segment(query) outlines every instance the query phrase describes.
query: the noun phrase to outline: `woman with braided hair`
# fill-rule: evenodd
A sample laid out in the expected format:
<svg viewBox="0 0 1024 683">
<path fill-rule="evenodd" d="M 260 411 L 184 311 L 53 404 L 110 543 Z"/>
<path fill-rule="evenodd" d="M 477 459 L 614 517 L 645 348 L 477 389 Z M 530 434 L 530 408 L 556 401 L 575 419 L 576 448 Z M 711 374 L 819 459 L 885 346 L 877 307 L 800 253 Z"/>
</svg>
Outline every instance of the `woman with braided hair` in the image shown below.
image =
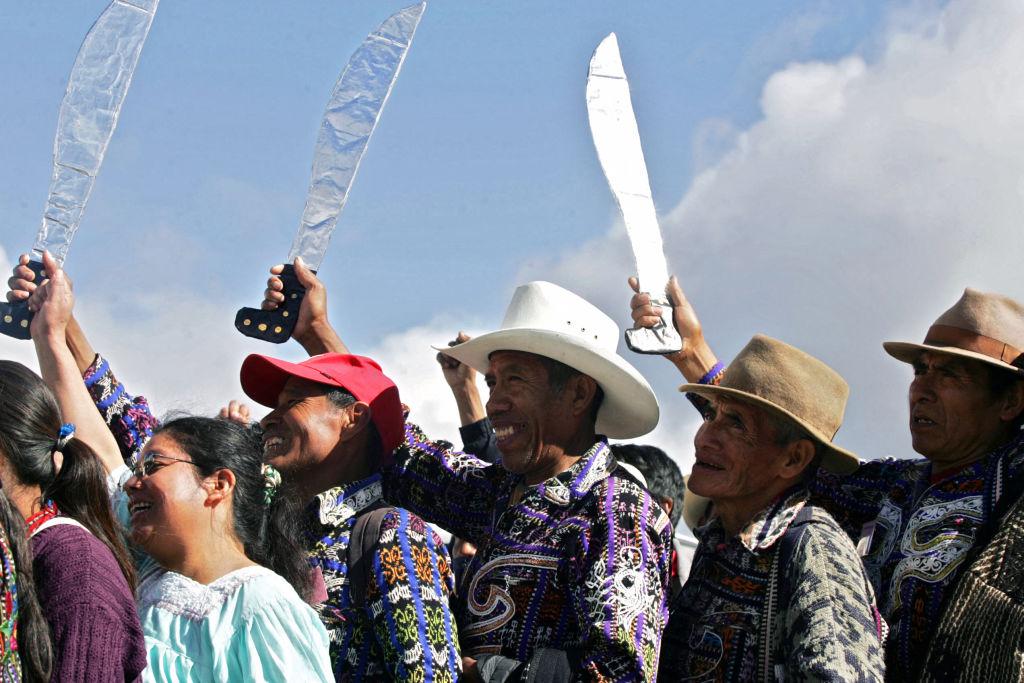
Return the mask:
<svg viewBox="0 0 1024 683">
<path fill-rule="evenodd" d="M 316 613 L 299 596 L 310 593 L 310 570 L 297 543 L 296 517 L 287 507 L 288 495 L 277 496 L 279 477 L 262 463 L 262 444 L 249 427 L 213 418 L 185 417 L 170 420 L 157 430 L 130 470 L 122 461 L 117 443 L 93 405 L 66 343 L 65 329 L 74 303 L 69 282 L 48 254 L 43 256 L 48 280 L 37 289 L 28 305 L 35 313 L 31 330 L 42 372 L 65 413 L 78 424 L 78 435 L 92 446 L 107 468 L 110 495 L 119 519 L 129 533 L 139 577 L 138 604 L 148 665 L 143 680 L 189 682 L 249 680 L 331 681 L 327 635 Z"/>
</svg>

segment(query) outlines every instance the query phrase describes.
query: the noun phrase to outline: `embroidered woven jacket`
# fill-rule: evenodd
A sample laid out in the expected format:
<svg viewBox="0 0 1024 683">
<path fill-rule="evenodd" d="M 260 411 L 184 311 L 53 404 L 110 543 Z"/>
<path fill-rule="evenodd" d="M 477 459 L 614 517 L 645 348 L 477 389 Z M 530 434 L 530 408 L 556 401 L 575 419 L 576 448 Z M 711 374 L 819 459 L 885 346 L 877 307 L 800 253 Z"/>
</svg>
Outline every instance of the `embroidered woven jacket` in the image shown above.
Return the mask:
<svg viewBox="0 0 1024 683">
<path fill-rule="evenodd" d="M 381 526 L 380 540 L 373 559 L 372 582 L 367 586 L 366 605 L 361 613 L 352 609 L 346 562 L 348 542 L 357 514 L 381 499 L 380 474 L 319 494 L 307 509 L 307 544 L 310 564 L 321 571 L 327 591 L 327 600 L 316 608 L 329 634 L 332 670 L 336 681 L 354 682 L 383 680 L 448 683 L 457 679 L 461 668 L 454 621 L 449 602 L 455 584 L 447 551 L 437 534 L 418 517 L 400 509 L 387 515 Z M 136 459 L 159 422 L 152 416 L 147 399 L 130 395 L 114 375 L 108 362 L 99 355 L 83 376 L 97 406 L 118 443 L 126 462 Z"/>
<path fill-rule="evenodd" d="M 478 546 L 460 587 L 457 613 L 463 654 L 474 658 L 503 657 L 504 681 L 536 676 L 552 651 L 557 651 L 566 677 L 575 680 L 637 681 L 653 679 L 667 612 L 664 597 L 668 581 L 671 534 L 669 519 L 645 490 L 619 474 L 603 437 L 566 471 L 536 486 L 520 487 L 522 477 L 454 450 L 449 442 L 430 442 L 414 425 L 406 425 L 406 442 L 397 450 L 395 467 L 385 473 L 385 496 Z M 512 502 L 517 488 L 523 493 L 517 502 Z"/>
<path fill-rule="evenodd" d="M 346 559 L 350 536 L 357 517 L 382 499 L 381 474 L 320 493 L 308 508 L 307 537 L 311 563 L 323 572 L 328 599 L 316 607 L 330 635 L 332 664 L 338 681 L 392 680 L 396 681 L 452 683 L 457 679 L 462 665 L 457 646 L 456 627 L 449 605 L 455 586 L 446 547 L 433 529 L 420 518 L 399 507 L 388 513 L 383 520 L 379 542 L 375 549 L 366 592 L 366 606 L 360 610 L 353 607 Z"/>
<path fill-rule="evenodd" d="M 978 529 L 991 518 L 1004 485 L 1024 467 L 1024 434 L 970 465 L 933 481 L 932 465 L 927 459 L 903 460 L 888 459 L 865 462 L 853 475 L 839 476 L 821 471 L 812 486 L 815 502 L 827 508 L 854 539 L 873 525 L 863 562 L 878 596 L 880 609 L 891 629 L 887 644 L 887 668 L 892 680 L 915 680 L 942 613 L 943 599 L 953 590 L 963 570 L 963 561 L 974 541 Z"/>
<path fill-rule="evenodd" d="M 741 533 L 729 538 L 717 516 L 695 530 L 699 545 L 688 580 L 673 601 L 664 639 L 658 681 L 730 681 L 778 680 L 793 681 L 882 681 L 883 657 L 870 587 L 851 540 L 829 515 L 818 507 L 805 507 L 808 496 L 806 488 L 796 488 L 759 513 Z"/>
</svg>

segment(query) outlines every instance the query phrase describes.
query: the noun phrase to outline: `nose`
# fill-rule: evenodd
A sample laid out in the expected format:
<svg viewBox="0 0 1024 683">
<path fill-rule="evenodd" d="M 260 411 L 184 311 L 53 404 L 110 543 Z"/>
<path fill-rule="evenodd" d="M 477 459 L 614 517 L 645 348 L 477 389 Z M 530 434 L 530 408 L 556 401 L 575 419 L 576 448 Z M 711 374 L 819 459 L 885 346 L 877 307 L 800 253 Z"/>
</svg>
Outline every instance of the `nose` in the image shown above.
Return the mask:
<svg viewBox="0 0 1024 683">
<path fill-rule="evenodd" d="M 142 478 L 134 472 L 133 472 L 129 478 L 124 482 L 123 487 L 124 490 L 135 489 L 141 488 L 142 482 Z"/>
<path fill-rule="evenodd" d="M 485 410 L 488 416 L 492 416 L 500 414 L 510 408 L 510 403 L 506 397 L 505 393 L 496 385 L 491 388 L 485 407 Z"/>
<path fill-rule="evenodd" d="M 259 424 L 261 429 L 265 431 L 277 424 L 277 409 L 275 408 L 269 413 L 260 420 Z"/>
<path fill-rule="evenodd" d="M 934 400 L 933 377 L 932 373 L 926 371 L 915 375 L 909 387 L 908 393 L 910 406 L 912 407 L 920 402 Z"/>
<path fill-rule="evenodd" d="M 714 427 L 714 420 L 705 420 L 698 429 L 694 439 L 694 447 L 699 450 L 703 450 L 716 443 L 715 435 L 716 431 Z"/>
</svg>

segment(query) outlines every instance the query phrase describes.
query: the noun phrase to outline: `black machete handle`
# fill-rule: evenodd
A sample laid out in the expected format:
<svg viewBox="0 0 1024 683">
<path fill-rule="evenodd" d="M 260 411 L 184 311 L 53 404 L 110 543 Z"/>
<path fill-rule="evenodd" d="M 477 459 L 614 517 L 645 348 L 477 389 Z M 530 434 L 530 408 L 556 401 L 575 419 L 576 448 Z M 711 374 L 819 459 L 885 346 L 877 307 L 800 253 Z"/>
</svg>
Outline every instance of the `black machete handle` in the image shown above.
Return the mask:
<svg viewBox="0 0 1024 683">
<path fill-rule="evenodd" d="M 30 325 L 34 314 L 28 310 L 27 300 L 14 303 L 0 302 L 0 333 L 18 339 L 27 340 L 31 338 L 30 331 Z M 27 265 L 35 275 L 34 283 L 38 285 L 42 283 L 44 276 L 44 268 L 42 262 L 31 260 Z"/>
<path fill-rule="evenodd" d="M 283 293 L 286 301 L 274 311 L 251 308 L 240 308 L 236 315 L 235 326 L 243 335 L 274 343 L 284 343 L 290 338 L 296 322 L 301 304 L 306 291 L 296 277 L 293 265 L 287 263 L 279 276 L 284 286 Z"/>
</svg>

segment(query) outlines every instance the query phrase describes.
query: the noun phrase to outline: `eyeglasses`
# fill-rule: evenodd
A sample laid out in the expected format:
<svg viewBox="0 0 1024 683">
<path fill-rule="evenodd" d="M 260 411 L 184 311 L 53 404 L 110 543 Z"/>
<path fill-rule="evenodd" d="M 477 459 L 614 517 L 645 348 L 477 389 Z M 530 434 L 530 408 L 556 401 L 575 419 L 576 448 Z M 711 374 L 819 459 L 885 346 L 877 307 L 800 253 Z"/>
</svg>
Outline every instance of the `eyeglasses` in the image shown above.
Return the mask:
<svg viewBox="0 0 1024 683">
<path fill-rule="evenodd" d="M 196 464 L 192 461 L 183 459 L 175 458 L 161 454 L 149 454 L 138 461 L 131 471 L 132 475 L 138 479 L 141 480 L 151 476 L 161 469 L 171 465 L 176 462 L 191 464 Z M 163 462 L 155 459 L 158 457 L 171 462 Z"/>
</svg>

